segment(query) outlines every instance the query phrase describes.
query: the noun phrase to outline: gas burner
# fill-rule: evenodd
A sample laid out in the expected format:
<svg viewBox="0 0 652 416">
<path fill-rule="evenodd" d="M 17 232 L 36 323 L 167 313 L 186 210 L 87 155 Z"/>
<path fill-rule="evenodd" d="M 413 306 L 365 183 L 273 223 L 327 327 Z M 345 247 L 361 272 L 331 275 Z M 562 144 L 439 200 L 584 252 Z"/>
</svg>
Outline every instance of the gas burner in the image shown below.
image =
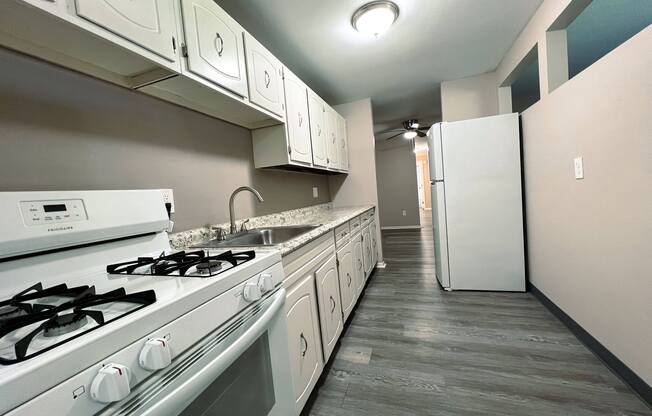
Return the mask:
<svg viewBox="0 0 652 416">
<path fill-rule="evenodd" d="M 222 267 L 222 262 L 214 259 L 208 259 L 203 261 L 202 261 L 196 265 L 196 270 L 198 274 L 203 275 L 212 275 L 218 272 Z"/>
<path fill-rule="evenodd" d="M 63 335 L 77 330 L 83 327 L 88 323 L 88 319 L 86 315 L 81 313 L 75 312 L 58 316 L 46 322 L 43 328 L 43 335 L 46 337 L 54 337 Z"/>
<path fill-rule="evenodd" d="M 26 310 L 18 306 L 10 305 L 4 305 L 0 307 L 0 322 L 6 321 L 14 318 L 27 315 L 28 313 Z"/>
<path fill-rule="evenodd" d="M 109 265 L 106 269 L 108 274 L 141 275 L 179 276 L 203 278 L 212 277 L 238 266 L 255 258 L 255 251 L 233 252 L 227 251 L 217 255 L 210 255 L 207 251 L 201 250 L 188 252 L 182 251 L 169 254 L 162 253 L 157 257 L 140 257 L 135 260 Z"/>
</svg>

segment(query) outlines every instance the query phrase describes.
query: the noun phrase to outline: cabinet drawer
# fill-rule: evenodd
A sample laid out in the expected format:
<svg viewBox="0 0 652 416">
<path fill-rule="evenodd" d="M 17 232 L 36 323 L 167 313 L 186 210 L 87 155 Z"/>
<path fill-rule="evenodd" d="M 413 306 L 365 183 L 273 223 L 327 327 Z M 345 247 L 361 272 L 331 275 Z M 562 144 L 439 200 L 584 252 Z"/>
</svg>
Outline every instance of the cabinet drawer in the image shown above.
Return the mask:
<svg viewBox="0 0 652 416">
<path fill-rule="evenodd" d="M 360 232 L 361 228 L 361 218 L 362 217 L 358 216 L 349 221 L 350 226 L 351 234 L 356 234 Z"/>
<path fill-rule="evenodd" d="M 335 234 L 336 246 L 340 246 L 344 244 L 349 240 L 349 236 L 350 232 L 349 222 L 347 222 L 335 228 Z"/>
<path fill-rule="evenodd" d="M 363 228 L 368 223 L 370 219 L 373 214 L 373 211 L 368 211 L 362 214 L 361 213 L 360 220 L 361 221 Z"/>
</svg>

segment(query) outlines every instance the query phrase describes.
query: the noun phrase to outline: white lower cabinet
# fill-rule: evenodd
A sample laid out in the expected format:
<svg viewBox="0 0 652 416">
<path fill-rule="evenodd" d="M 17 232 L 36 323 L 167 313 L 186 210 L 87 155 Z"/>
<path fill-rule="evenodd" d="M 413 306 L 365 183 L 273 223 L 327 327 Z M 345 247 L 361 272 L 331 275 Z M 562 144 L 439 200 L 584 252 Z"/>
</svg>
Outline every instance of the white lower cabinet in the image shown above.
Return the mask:
<svg viewBox="0 0 652 416">
<path fill-rule="evenodd" d="M 343 329 L 343 322 L 342 311 L 340 301 L 341 297 L 335 256 L 333 255 L 317 270 L 315 274 L 319 307 L 323 351 L 324 355 L 324 361 L 328 361 Z"/>
<path fill-rule="evenodd" d="M 355 277 L 352 247 L 353 243 L 348 241 L 342 248 L 337 251 L 337 264 L 339 280 L 339 284 L 341 297 L 341 304 L 343 317 L 343 321 L 346 322 L 351 313 L 357 299 L 357 282 Z"/>
<path fill-rule="evenodd" d="M 323 363 L 317 307 L 317 299 L 315 289 L 315 275 L 311 273 L 295 284 L 288 291 L 286 299 L 286 308 L 290 361 L 295 403 L 297 414 L 301 411 L 320 375 L 323 368 Z"/>
<path fill-rule="evenodd" d="M 377 227 L 375 217 L 372 216 L 369 226 L 369 230 L 371 242 L 371 260 L 372 268 L 375 267 L 378 260 L 378 244 L 377 237 L 378 239 L 377 231 Z"/>
<path fill-rule="evenodd" d="M 356 289 L 357 293 L 356 297 L 359 297 L 364 287 L 365 279 L 365 272 L 363 260 L 363 248 L 361 232 L 353 237 L 352 242 L 353 265 L 354 271 L 354 277 L 356 284 Z"/>
<path fill-rule="evenodd" d="M 364 272 L 365 280 L 369 276 L 373 268 L 372 257 L 372 242 L 368 224 L 362 229 L 362 240 L 363 260 Z"/>
</svg>

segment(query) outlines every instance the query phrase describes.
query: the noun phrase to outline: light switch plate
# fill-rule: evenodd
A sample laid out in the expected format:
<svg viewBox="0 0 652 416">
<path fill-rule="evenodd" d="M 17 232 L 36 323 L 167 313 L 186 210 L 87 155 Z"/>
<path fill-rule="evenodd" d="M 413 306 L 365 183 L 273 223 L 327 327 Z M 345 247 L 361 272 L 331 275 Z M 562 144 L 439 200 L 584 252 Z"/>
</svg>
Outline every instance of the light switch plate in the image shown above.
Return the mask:
<svg viewBox="0 0 652 416">
<path fill-rule="evenodd" d="M 405 216 L 403 217 L 407 216 L 407 214 L 406 210 L 403 210 L 402 212 L 402 216 Z"/>
<path fill-rule="evenodd" d="M 319 194 L 319 190 L 318 187 L 313 187 L 313 198 L 318 198 Z"/>
<path fill-rule="evenodd" d="M 575 179 L 584 179 L 583 159 L 582 157 L 578 157 L 574 159 L 574 163 Z"/>
</svg>

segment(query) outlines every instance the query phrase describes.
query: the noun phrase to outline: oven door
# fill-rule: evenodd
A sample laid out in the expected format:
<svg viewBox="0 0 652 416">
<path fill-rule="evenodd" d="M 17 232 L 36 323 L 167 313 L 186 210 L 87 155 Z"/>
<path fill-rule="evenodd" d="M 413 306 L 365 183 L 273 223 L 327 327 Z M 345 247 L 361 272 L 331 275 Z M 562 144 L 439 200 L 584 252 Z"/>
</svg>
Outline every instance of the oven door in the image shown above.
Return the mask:
<svg viewBox="0 0 652 416">
<path fill-rule="evenodd" d="M 282 312 L 286 294 L 284 289 L 279 289 L 271 296 L 254 306 L 247 309 L 176 358 L 172 364 L 136 387 L 127 399 L 105 409 L 102 414 L 119 415 L 178 416 L 212 415 L 249 416 L 286 416 L 294 413 L 291 386 L 286 323 Z"/>
</svg>

